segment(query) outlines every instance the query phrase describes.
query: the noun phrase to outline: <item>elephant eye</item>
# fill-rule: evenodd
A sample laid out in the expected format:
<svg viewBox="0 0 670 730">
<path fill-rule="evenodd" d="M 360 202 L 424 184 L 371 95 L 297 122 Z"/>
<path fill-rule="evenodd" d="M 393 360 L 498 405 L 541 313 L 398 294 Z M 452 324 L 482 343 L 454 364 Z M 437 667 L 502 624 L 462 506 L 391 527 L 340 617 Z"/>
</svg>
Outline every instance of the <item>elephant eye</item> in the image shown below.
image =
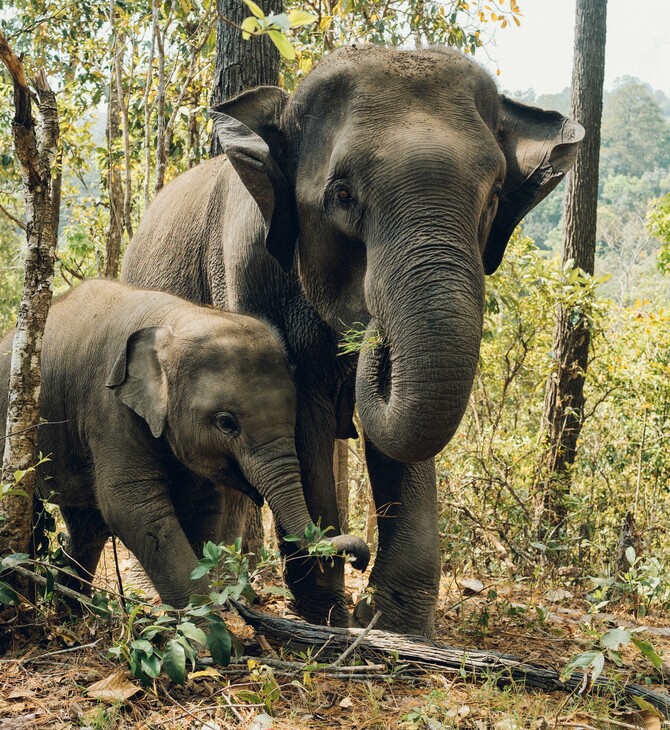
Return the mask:
<svg viewBox="0 0 670 730">
<path fill-rule="evenodd" d="M 490 204 L 492 205 L 498 202 L 502 186 L 499 184 L 493 188 L 490 199 Z"/>
<path fill-rule="evenodd" d="M 349 186 L 345 182 L 341 182 L 336 184 L 334 188 L 335 197 L 340 205 L 347 206 L 353 202 L 354 200 L 352 192 Z"/>
<path fill-rule="evenodd" d="M 239 423 L 233 414 L 226 412 L 222 412 L 216 414 L 212 419 L 213 425 L 227 435 L 237 435 L 240 430 Z"/>
</svg>

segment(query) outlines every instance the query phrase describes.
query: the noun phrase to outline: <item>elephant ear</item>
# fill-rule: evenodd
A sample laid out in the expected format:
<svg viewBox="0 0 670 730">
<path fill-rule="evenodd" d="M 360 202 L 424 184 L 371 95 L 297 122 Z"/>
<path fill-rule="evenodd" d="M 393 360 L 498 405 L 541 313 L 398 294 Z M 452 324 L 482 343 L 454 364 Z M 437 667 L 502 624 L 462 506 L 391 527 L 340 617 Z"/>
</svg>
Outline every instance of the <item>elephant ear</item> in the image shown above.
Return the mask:
<svg viewBox="0 0 670 730">
<path fill-rule="evenodd" d="M 540 109 L 501 96 L 500 143 L 507 165 L 507 172 L 499 198 L 498 209 L 483 254 L 485 274 L 491 274 L 498 268 L 511 235 L 522 218 L 554 189 L 573 165 L 585 132 L 582 126 L 557 112 Z"/>
<path fill-rule="evenodd" d="M 218 138 L 226 155 L 245 186 L 256 202 L 264 221 L 267 248 L 286 272 L 292 267 L 298 231 L 295 196 L 280 165 L 285 153 L 284 138 L 280 128 L 280 117 L 289 97 L 287 92 L 277 87 L 265 86 L 245 92 L 213 108 L 210 112 Z"/>
<path fill-rule="evenodd" d="M 158 355 L 158 348 L 171 331 L 166 327 L 151 326 L 137 330 L 130 335 L 112 368 L 106 384 L 122 402 L 145 420 L 149 426 L 153 436 L 157 438 L 162 435 L 167 420 L 168 392 L 167 379 Z"/>
</svg>

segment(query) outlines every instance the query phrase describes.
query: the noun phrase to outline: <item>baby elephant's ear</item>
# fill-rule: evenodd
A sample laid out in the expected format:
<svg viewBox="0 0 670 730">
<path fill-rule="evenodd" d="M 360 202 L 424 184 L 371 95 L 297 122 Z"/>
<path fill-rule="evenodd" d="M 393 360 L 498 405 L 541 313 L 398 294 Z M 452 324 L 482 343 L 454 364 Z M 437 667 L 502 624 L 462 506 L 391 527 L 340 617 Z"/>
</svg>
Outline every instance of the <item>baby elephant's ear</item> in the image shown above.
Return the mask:
<svg viewBox="0 0 670 730">
<path fill-rule="evenodd" d="M 106 384 L 122 402 L 145 420 L 149 426 L 152 434 L 156 438 L 161 437 L 167 420 L 168 392 L 167 380 L 158 355 L 159 348 L 171 332 L 168 327 L 152 326 L 137 330 L 128 337 L 112 368 Z"/>
</svg>

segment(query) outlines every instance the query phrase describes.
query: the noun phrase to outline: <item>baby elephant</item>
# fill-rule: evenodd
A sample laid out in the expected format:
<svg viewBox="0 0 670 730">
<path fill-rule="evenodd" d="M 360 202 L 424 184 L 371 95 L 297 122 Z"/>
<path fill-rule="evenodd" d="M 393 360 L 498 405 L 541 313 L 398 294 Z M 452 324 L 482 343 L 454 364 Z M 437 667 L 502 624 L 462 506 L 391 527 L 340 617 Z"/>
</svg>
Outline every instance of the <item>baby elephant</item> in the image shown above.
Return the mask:
<svg viewBox="0 0 670 730">
<path fill-rule="evenodd" d="M 42 370 L 43 379 L 39 449 L 52 460 L 39 468 L 38 493 L 59 504 L 71 538 L 68 552 L 79 574 L 90 580 L 108 535 L 117 535 L 137 557 L 165 603 L 182 608 L 192 593 L 207 593 L 207 581 L 189 579 L 205 541 L 234 538 L 225 532 L 227 486 L 243 492 L 260 504 L 266 498 L 283 534 L 301 535 L 312 520 L 305 503 L 294 442 L 296 396 L 280 344 L 268 327 L 253 318 L 198 306 L 164 293 L 135 289 L 109 281 L 89 281 L 55 302 L 49 315 L 43 343 Z M 0 344 L 0 436 L 4 430 L 12 339 L 9 335 Z M 343 535 L 332 538 L 336 551 L 352 553 L 355 567 L 365 569 L 370 555 L 366 544 L 358 537 Z"/>
</svg>

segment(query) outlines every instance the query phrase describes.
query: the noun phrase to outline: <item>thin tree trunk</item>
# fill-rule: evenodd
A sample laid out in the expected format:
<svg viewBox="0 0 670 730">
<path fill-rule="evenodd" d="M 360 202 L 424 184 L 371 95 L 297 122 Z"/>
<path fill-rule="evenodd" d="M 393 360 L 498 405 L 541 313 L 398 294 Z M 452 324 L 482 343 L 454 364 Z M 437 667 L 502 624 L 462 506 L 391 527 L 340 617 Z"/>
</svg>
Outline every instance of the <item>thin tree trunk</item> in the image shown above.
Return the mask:
<svg viewBox="0 0 670 730">
<path fill-rule="evenodd" d="M 149 97 L 152 85 L 153 77 L 153 67 L 155 50 L 157 43 L 156 37 L 158 30 L 158 15 L 159 7 L 156 2 L 152 2 L 152 41 L 147 69 L 147 73 L 143 97 L 144 119 L 144 155 L 145 153 L 143 190 L 144 200 L 144 209 L 148 208 L 150 201 L 151 169 L 151 127 L 150 127 L 152 107 L 149 103 Z"/>
<path fill-rule="evenodd" d="M 565 239 L 563 253 L 563 266 L 572 260 L 573 266 L 593 275 L 595 254 L 598 177 L 605 53 L 607 0 L 577 0 L 571 103 L 571 116 L 585 127 L 586 134 L 572 171 L 568 176 L 565 209 Z M 590 331 L 588 318 L 582 313 L 559 306 L 554 333 L 554 351 L 556 366 L 547 384 L 544 409 L 548 441 L 548 478 L 543 491 L 543 505 L 537 514 L 543 513 L 553 527 L 559 525 L 566 516 L 566 498 L 570 490 L 570 468 L 575 460 L 577 445 L 584 418 L 584 383 L 588 362 Z"/>
<path fill-rule="evenodd" d="M 0 55 L 13 79 L 15 115 L 12 125 L 16 152 L 22 175 L 26 208 L 27 250 L 23 293 L 19 308 L 12 355 L 2 472 L 2 484 L 14 484 L 16 472 L 25 472 L 20 484 L 23 494 L 8 494 L 0 502 L 0 555 L 16 552 L 28 553 L 32 520 L 32 500 L 35 488 L 35 472 L 30 470 L 38 461 L 37 434 L 39 422 L 39 402 L 41 381 L 40 360 L 43 332 L 51 301 L 55 259 L 56 233 L 52 228 L 52 164 L 57 148 L 59 132 L 56 99 L 47 82 L 44 72 L 40 71 L 35 81 L 41 118 L 41 135 L 38 141 L 31 112 L 31 97 L 22 63 L 16 56 L 0 31 Z"/>
<path fill-rule="evenodd" d="M 188 167 L 189 169 L 199 164 L 201 155 L 200 150 L 200 131 L 196 111 L 200 104 L 200 91 L 194 90 L 191 104 L 191 111 L 189 116 L 188 129 Z"/>
<path fill-rule="evenodd" d="M 166 91 L 165 52 L 164 34 L 167 34 L 168 20 L 162 34 L 159 23 L 160 0 L 154 0 L 153 13 L 157 55 L 157 64 L 158 86 L 156 101 L 157 118 L 156 147 L 156 176 L 154 190 L 154 194 L 158 193 L 164 185 L 165 171 L 166 167 L 165 132 L 166 124 L 165 113 Z"/>
<path fill-rule="evenodd" d="M 114 66 L 114 78 L 118 105 L 121 116 L 124 157 L 124 172 L 125 180 L 123 206 L 123 223 L 129 240 L 133 238 L 133 231 L 131 218 L 132 208 L 132 177 L 130 148 L 128 104 L 124 94 L 122 71 L 127 36 L 125 31 L 119 31 L 116 40 L 116 51 L 113 56 Z M 134 76 L 131 69 L 130 78 Z"/>
<path fill-rule="evenodd" d="M 333 468 L 335 483 L 338 514 L 341 533 L 348 533 L 349 499 L 348 458 L 349 445 L 347 440 L 337 439 L 334 446 L 333 464 Z"/>
<path fill-rule="evenodd" d="M 124 194 L 119 161 L 119 149 L 121 145 L 121 102 L 118 92 L 116 67 L 118 54 L 123 52 L 123 47 L 116 33 L 114 22 L 114 0 L 111 0 L 110 11 L 110 22 L 112 27 L 111 64 L 109 91 L 107 130 L 108 160 L 107 184 L 109 199 L 109 224 L 106 237 L 105 256 L 103 275 L 108 278 L 117 278 L 119 270 L 124 223 Z"/>
</svg>

